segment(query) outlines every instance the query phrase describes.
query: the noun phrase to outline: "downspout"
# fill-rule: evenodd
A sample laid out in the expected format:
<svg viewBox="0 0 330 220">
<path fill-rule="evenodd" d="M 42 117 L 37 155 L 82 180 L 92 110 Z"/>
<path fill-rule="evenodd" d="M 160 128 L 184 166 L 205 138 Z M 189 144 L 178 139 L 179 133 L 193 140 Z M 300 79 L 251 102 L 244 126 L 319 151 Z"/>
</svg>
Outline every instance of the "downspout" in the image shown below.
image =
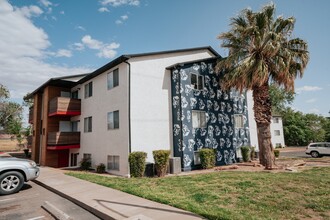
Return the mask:
<svg viewBox="0 0 330 220">
<path fill-rule="evenodd" d="M 131 88 L 131 66 L 129 62 L 125 61 L 124 61 L 128 66 L 128 125 L 129 129 L 128 127 L 129 144 L 129 153 L 131 153 L 131 116 L 130 118 L 131 114 L 131 92 L 130 94 Z"/>
</svg>

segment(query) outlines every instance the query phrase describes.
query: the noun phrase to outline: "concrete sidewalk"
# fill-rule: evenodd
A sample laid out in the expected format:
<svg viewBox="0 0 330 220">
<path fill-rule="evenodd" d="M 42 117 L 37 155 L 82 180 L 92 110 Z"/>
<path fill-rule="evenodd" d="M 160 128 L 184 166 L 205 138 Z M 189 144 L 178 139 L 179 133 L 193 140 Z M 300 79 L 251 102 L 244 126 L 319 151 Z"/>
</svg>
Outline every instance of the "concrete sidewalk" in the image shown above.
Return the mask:
<svg viewBox="0 0 330 220">
<path fill-rule="evenodd" d="M 38 184 L 41 185 L 79 205 L 92 213 L 102 219 L 119 219 L 142 220 L 158 219 L 185 220 L 193 220 L 202 219 L 201 217 L 189 212 L 166 205 L 155 202 L 132 195 L 113 189 L 102 186 L 70 176 L 64 174 L 63 170 L 46 167 L 41 167 L 41 175 L 34 181 Z"/>
</svg>

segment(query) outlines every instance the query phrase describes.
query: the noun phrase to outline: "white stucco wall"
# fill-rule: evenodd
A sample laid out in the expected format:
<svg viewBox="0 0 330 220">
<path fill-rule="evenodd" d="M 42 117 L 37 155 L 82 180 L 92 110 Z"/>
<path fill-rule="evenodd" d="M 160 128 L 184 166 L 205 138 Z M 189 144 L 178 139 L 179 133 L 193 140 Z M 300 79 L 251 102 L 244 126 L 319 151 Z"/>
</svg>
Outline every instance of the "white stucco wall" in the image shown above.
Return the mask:
<svg viewBox="0 0 330 220">
<path fill-rule="evenodd" d="M 273 116 L 272 118 L 272 122 L 270 127 L 271 131 L 271 140 L 274 148 L 278 145 L 280 144 L 283 148 L 285 146 L 284 135 L 283 131 L 283 127 L 282 118 L 279 116 Z M 278 130 L 280 133 L 280 135 L 276 135 L 275 132 L 275 130 Z M 278 123 L 276 123 L 275 118 L 277 118 L 278 119 Z"/>
<path fill-rule="evenodd" d="M 254 114 L 253 105 L 254 103 L 252 95 L 252 91 L 248 91 L 247 96 L 248 109 L 250 134 L 250 140 L 251 146 L 256 146 L 257 151 L 259 148 L 258 143 L 257 128 L 256 123 L 254 118 Z M 270 128 L 271 132 L 271 141 L 274 148 L 275 148 L 277 143 L 282 145 L 284 148 L 285 144 L 283 130 L 282 118 L 279 116 L 273 116 L 271 120 Z M 278 123 L 274 123 L 274 117 L 280 118 Z M 281 135 L 277 136 L 275 134 L 275 130 L 279 130 Z"/>
<path fill-rule="evenodd" d="M 116 171 L 112 170 L 108 172 L 118 175 L 126 175 L 129 173 L 128 162 L 128 86 L 128 71 L 127 64 L 121 62 L 121 64 L 105 72 L 77 87 L 73 88 L 73 91 L 80 86 L 79 95 L 81 99 L 81 115 L 78 117 L 73 117 L 72 120 L 80 120 L 80 127 L 81 135 L 79 155 L 78 162 L 82 159 L 84 154 L 92 154 L 92 166 L 95 167 L 102 162 L 107 166 L 108 155 L 120 156 L 120 170 Z M 119 129 L 109 130 L 107 128 L 107 113 L 118 110 L 119 110 Z M 119 86 L 113 88 L 109 90 L 107 88 L 107 73 L 112 71 L 117 68 L 119 68 Z M 93 93 L 92 97 L 84 98 L 84 85 L 91 81 L 93 81 Z M 92 116 L 92 132 L 84 132 L 84 118 L 88 117 Z"/>
<path fill-rule="evenodd" d="M 153 162 L 153 158 L 152 151 L 160 149 L 172 149 L 172 119 L 171 96 L 171 88 L 170 71 L 165 68 L 177 63 L 209 58 L 215 56 L 207 50 L 202 51 L 180 53 L 176 53 L 138 57 L 130 59 L 131 67 L 131 151 L 142 151 L 147 152 L 148 155 L 147 162 Z"/>
<path fill-rule="evenodd" d="M 250 89 L 247 93 L 247 97 L 248 113 L 249 126 L 250 134 L 250 145 L 256 147 L 256 151 L 259 151 L 258 140 L 257 131 L 257 127 L 254 116 L 254 112 L 253 107 L 254 103 L 253 99 L 252 92 Z"/>
</svg>

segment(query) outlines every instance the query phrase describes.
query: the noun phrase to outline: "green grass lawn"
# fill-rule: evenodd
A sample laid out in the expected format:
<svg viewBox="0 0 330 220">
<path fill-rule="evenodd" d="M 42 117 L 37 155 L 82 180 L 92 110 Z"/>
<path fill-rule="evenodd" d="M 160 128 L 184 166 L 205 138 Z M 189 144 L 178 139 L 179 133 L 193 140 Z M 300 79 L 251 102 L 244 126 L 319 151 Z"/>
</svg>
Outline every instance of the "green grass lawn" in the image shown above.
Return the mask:
<svg viewBox="0 0 330 220">
<path fill-rule="evenodd" d="M 323 168 L 314 168 L 298 173 L 279 173 L 257 172 L 239 172 L 235 171 L 227 172 L 216 172 L 212 173 L 187 176 L 177 176 L 162 178 L 111 178 L 83 172 L 70 172 L 66 174 L 105 186 L 109 187 L 155 201 L 193 212 L 209 219 L 323 219 L 330 219 L 330 167 Z"/>
</svg>

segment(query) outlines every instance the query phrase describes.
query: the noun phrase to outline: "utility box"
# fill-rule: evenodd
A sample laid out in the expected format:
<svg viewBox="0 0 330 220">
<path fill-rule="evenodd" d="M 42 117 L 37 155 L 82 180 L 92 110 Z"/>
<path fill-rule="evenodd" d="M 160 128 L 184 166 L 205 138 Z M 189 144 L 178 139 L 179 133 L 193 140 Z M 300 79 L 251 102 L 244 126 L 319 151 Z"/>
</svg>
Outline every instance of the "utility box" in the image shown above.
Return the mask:
<svg viewBox="0 0 330 220">
<path fill-rule="evenodd" d="M 174 157 L 170 158 L 170 173 L 172 174 L 176 174 L 181 173 L 181 158 L 179 157 Z"/>
</svg>

